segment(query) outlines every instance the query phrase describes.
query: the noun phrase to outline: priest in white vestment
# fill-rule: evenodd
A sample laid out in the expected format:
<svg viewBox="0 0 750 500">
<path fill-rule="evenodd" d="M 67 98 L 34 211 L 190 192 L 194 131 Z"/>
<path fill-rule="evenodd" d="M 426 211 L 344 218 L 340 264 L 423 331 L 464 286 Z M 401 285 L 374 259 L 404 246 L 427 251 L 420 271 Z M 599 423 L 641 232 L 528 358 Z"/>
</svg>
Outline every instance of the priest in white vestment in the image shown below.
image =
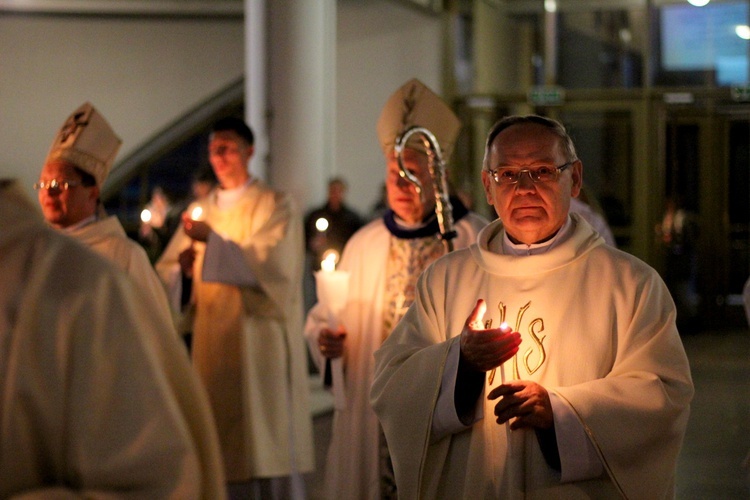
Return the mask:
<svg viewBox="0 0 750 500">
<path fill-rule="evenodd" d="M 399 494 L 406 498 L 674 498 L 676 463 L 686 428 L 693 388 L 688 361 L 675 325 L 675 308 L 665 284 L 653 269 L 635 257 L 606 245 L 583 218 L 568 213 L 570 198 L 578 195 L 582 181 L 582 164 L 564 127 L 551 119 L 533 116 L 503 118 L 488 134 L 482 179 L 488 201 L 500 217 L 481 231 L 477 243 L 437 260 L 419 279 L 415 302 L 378 352 L 371 401 L 386 434 L 393 459 Z"/>
<path fill-rule="evenodd" d="M 335 409 L 332 432 L 325 469 L 325 498 L 377 499 L 396 496 L 385 445 L 380 443 L 378 422 L 370 406 L 368 397 L 373 371 L 373 355 L 412 301 L 417 277 L 428 264 L 446 252 L 435 213 L 435 197 L 428 166 L 428 159 L 421 145 L 407 144 L 403 157 L 406 168 L 419 179 L 424 189 L 421 195 L 414 186 L 402 177 L 394 152 L 396 138 L 411 126 L 425 127 L 434 134 L 442 150 L 444 160 L 448 162 L 460 128 L 460 122 L 447 105 L 419 80 L 410 80 L 390 97 L 384 107 L 377 126 L 379 140 L 386 160 L 386 190 L 389 208 L 385 215 L 362 228 L 348 241 L 337 269 L 350 273 L 348 298 L 339 329 L 330 327 L 325 306 L 317 303 L 309 312 L 305 328 L 311 352 L 321 371 L 326 371 L 326 359 L 343 358 L 345 405 Z M 486 220 L 466 209 L 456 198 L 451 198 L 457 237 L 452 240 L 455 248 L 462 248 L 473 242 Z"/>
<path fill-rule="evenodd" d="M 108 260 L 46 226 L 38 210 L 16 182 L 0 180 L 0 274 L 3 278 L 0 293 L 0 498 L 148 498 L 221 499 L 225 497 L 224 478 L 218 442 L 205 391 L 191 366 L 183 345 L 141 290 Z"/>
<path fill-rule="evenodd" d="M 159 313 L 173 322 L 164 286 L 155 272 L 143 247 L 128 237 L 118 218 L 105 212 L 100 200 L 100 193 L 122 142 L 99 111 L 89 103 L 84 103 L 67 118 L 54 139 L 35 187 L 44 217 L 49 225 L 78 240 L 111 261 L 130 276 L 156 305 Z"/>
<path fill-rule="evenodd" d="M 314 460 L 306 347 L 302 332 L 302 279 L 304 244 L 301 218 L 290 195 L 273 189 L 249 174 L 248 165 L 254 151 L 252 130 L 240 118 L 228 117 L 215 122 L 209 137 L 209 159 L 220 185 L 206 197 L 191 204 L 183 218 L 183 224 L 176 232 L 155 267 L 172 292 L 169 297 L 193 296 L 187 307 L 194 310 L 192 351 L 194 364 L 207 388 L 218 430 L 231 498 L 305 498 L 304 483 L 301 474 L 313 470 Z M 181 287 L 191 284 L 192 294 Z M 180 308 L 180 300 L 175 300 L 172 305 Z"/>
</svg>

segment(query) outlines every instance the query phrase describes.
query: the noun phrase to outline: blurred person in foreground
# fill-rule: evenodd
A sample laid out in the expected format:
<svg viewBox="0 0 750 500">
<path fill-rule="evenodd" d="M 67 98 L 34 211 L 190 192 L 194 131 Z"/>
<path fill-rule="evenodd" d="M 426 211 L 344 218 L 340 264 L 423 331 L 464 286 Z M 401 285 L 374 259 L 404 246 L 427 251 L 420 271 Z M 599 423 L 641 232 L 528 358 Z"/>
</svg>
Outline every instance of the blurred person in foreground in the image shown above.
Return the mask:
<svg viewBox="0 0 750 500">
<path fill-rule="evenodd" d="M 386 434 L 394 464 L 399 494 L 406 498 L 674 498 L 676 463 L 686 428 L 693 388 L 688 361 L 675 324 L 675 306 L 665 285 L 653 269 L 635 257 L 608 246 L 586 221 L 569 210 L 570 199 L 578 195 L 582 181 L 582 166 L 564 126 L 553 120 L 534 115 L 508 117 L 495 124 L 488 133 L 482 176 L 486 198 L 500 217 L 482 230 L 476 243 L 436 261 L 418 280 L 415 302 L 377 353 L 371 401 Z"/>
<path fill-rule="evenodd" d="M 0 273 L 4 280 L 0 292 L 0 390 L 0 498 L 147 498 L 220 499 L 225 497 L 223 472 L 216 433 L 206 395 L 184 350 L 152 302 L 114 265 L 89 249 L 47 227 L 37 209 L 15 181 L 0 178 Z"/>
<path fill-rule="evenodd" d="M 38 193 L 38 199 L 45 219 L 50 226 L 79 241 L 111 261 L 130 276 L 156 305 L 159 313 L 172 320 L 171 314 L 165 290 L 143 247 L 128 237 L 118 218 L 105 212 L 100 197 L 101 189 L 110 171 L 120 145 L 121 141 L 101 113 L 91 103 L 84 103 L 69 116 L 57 133 L 40 173 L 39 180 L 34 186 Z"/>
<path fill-rule="evenodd" d="M 407 145 L 403 157 L 406 168 L 419 179 L 424 189 L 420 195 L 413 184 L 402 178 L 394 150 L 397 137 L 412 126 L 424 126 L 436 136 L 447 163 L 461 127 L 459 120 L 445 103 L 420 81 L 413 79 L 404 84 L 387 100 L 377 124 L 377 133 L 385 159 L 386 190 L 389 208 L 382 217 L 369 223 L 352 236 L 346 246 L 338 269 L 350 271 L 349 298 L 338 328 L 329 328 L 325 307 L 318 303 L 308 314 L 305 330 L 313 357 L 322 370 L 326 360 L 343 357 L 345 369 L 346 408 L 335 410 L 331 443 L 328 452 L 325 476 L 325 498 L 394 498 L 396 494 L 386 446 L 368 399 L 373 370 L 373 355 L 412 301 L 417 277 L 428 264 L 446 252 L 435 213 L 435 199 L 428 158 L 421 142 Z M 451 198 L 457 236 L 454 240 L 455 247 L 460 248 L 470 244 L 487 221 L 466 209 L 456 198 Z"/>
<path fill-rule="evenodd" d="M 209 136 L 209 160 L 220 185 L 206 196 L 190 205 L 179 228 L 156 266 L 166 284 L 179 292 L 169 296 L 192 296 L 192 354 L 195 366 L 208 391 L 218 431 L 231 498 L 305 498 L 305 489 L 302 473 L 313 470 L 314 456 L 310 407 L 307 357 L 302 332 L 302 272 L 304 248 L 302 222 L 290 195 L 273 189 L 251 175 L 247 168 L 255 149 L 253 132 L 241 118 L 228 117 L 216 121 Z"/>
</svg>

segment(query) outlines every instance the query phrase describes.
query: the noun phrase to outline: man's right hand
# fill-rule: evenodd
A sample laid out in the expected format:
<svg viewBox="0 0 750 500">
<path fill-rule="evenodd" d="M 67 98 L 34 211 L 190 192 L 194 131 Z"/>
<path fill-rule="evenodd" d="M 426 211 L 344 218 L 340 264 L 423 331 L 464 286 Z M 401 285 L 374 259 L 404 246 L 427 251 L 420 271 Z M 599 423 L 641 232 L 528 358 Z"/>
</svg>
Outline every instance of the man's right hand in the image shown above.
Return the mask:
<svg viewBox="0 0 750 500">
<path fill-rule="evenodd" d="M 465 363 L 466 367 L 478 371 L 485 372 L 497 367 L 514 356 L 517 352 L 522 339 L 518 332 L 512 332 L 509 327 L 484 329 L 483 318 L 486 311 L 486 305 L 483 299 L 479 299 L 472 312 L 469 316 L 461 333 L 460 346 L 461 364 Z"/>
<path fill-rule="evenodd" d="M 196 252 L 192 245 L 180 253 L 178 259 L 180 266 L 182 272 L 185 277 L 192 278 L 193 272 L 193 266 L 196 256 Z"/>
<path fill-rule="evenodd" d="M 321 354 L 326 358 L 337 358 L 343 355 L 345 345 L 346 333 L 341 325 L 338 330 L 334 331 L 327 328 L 322 329 L 318 338 L 318 343 Z"/>
</svg>

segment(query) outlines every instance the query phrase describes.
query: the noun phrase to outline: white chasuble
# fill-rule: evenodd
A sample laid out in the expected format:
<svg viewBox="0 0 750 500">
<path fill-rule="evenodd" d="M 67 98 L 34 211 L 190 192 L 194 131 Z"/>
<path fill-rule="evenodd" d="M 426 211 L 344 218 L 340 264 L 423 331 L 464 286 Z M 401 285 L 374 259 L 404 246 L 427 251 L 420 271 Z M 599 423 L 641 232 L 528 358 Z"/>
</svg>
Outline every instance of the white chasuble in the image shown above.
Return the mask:
<svg viewBox="0 0 750 500">
<path fill-rule="evenodd" d="M 668 290 L 656 272 L 635 257 L 607 246 L 585 221 L 573 215 L 574 230 L 570 237 L 545 253 L 527 256 L 506 255 L 490 251 L 492 241 L 503 236 L 502 222 L 496 220 L 480 232 L 478 243 L 440 258 L 419 277 L 414 304 L 374 356 L 376 365 L 370 400 L 387 437 L 400 494 L 405 498 L 665 498 L 674 496 L 676 462 L 686 427 L 693 390 L 688 361 L 675 325 L 675 309 Z M 477 403 L 485 416 L 464 430 L 432 440 L 431 425 L 450 346 L 459 340 L 464 323 L 480 297 L 488 303 L 485 320 L 492 319 L 495 326 L 503 319 L 522 335 L 518 354 L 498 369 L 491 385 L 487 374 L 484 390 Z M 535 381 L 566 403 L 578 418 L 587 438 L 599 454 L 605 474 L 579 481 L 563 482 L 560 474 L 546 463 L 533 430 L 510 430 L 493 419 L 495 403 L 485 395 L 504 378 Z"/>
</svg>

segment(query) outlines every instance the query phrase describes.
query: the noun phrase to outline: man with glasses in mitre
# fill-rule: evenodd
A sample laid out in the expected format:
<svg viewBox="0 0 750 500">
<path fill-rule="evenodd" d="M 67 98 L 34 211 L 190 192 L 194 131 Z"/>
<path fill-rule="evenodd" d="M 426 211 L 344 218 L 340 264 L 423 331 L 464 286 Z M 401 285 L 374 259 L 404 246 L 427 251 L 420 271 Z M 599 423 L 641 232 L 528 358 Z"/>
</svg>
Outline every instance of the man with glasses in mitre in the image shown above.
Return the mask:
<svg viewBox="0 0 750 500">
<path fill-rule="evenodd" d="M 121 143 L 120 139 L 100 112 L 88 102 L 82 105 L 69 116 L 56 134 L 40 174 L 39 181 L 33 186 L 38 192 L 38 199 L 45 219 L 50 226 L 79 241 L 112 262 L 131 277 L 169 323 L 173 323 L 172 316 L 164 287 L 153 268 L 143 247 L 128 237 L 117 216 L 106 213 L 100 199 L 101 188 L 107 178 Z"/>
</svg>

